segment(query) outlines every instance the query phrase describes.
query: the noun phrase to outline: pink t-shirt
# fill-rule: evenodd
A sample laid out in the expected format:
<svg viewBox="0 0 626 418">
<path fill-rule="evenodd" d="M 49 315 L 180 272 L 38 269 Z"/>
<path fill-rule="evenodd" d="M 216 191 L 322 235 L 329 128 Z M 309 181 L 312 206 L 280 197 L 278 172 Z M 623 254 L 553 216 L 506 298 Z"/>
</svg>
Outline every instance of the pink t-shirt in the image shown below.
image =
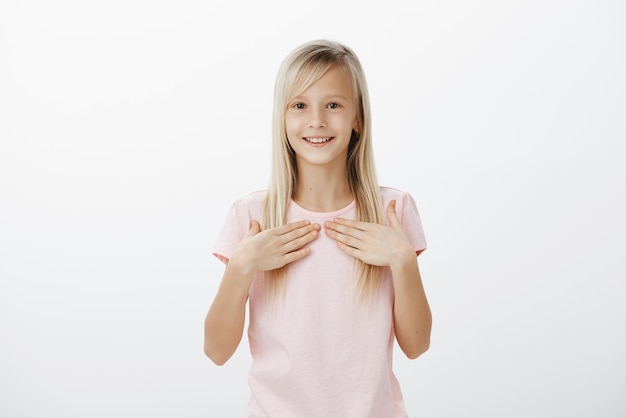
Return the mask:
<svg viewBox="0 0 626 418">
<path fill-rule="evenodd" d="M 392 312 L 393 308 L 393 285 L 389 269 L 385 269 L 380 289 L 372 302 L 367 305 L 357 299 L 353 274 L 353 258 L 342 252 L 323 231 L 309 246 L 312 252 L 302 259 L 290 264 L 284 290 L 284 298 L 271 305 L 264 296 L 264 281 L 262 273 L 257 273 L 250 288 L 248 333 L 252 362 L 249 377 L 251 394 L 247 417 L 296 418 L 316 417 L 323 418 L 402 418 L 407 417 L 399 384 L 392 370 L 392 358 L 394 339 Z M 234 202 L 215 245 L 214 254 L 224 261 L 228 259 L 239 242 L 247 232 L 251 220 L 261 220 L 264 191 L 258 191 Z M 384 208 L 392 198 L 396 200 L 396 213 L 417 255 L 427 247 L 416 205 L 410 194 L 392 188 L 380 187 Z M 288 222 L 306 219 L 323 227 L 324 221 L 339 217 L 355 219 L 355 202 L 342 209 L 328 213 L 310 212 L 292 201 L 288 210 Z"/>
</svg>

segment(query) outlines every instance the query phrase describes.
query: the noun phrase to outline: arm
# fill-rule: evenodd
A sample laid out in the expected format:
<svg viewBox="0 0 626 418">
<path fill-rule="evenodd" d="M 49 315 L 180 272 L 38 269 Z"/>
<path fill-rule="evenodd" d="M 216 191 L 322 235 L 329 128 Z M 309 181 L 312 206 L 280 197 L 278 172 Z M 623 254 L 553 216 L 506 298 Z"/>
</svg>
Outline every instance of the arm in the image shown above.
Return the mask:
<svg viewBox="0 0 626 418">
<path fill-rule="evenodd" d="M 304 246 L 316 238 L 320 227 L 307 221 L 300 221 L 261 231 L 258 222 L 253 221 L 249 231 L 235 249 L 228 262 L 216 296 L 206 316 L 204 326 L 204 352 L 216 365 L 223 365 L 232 355 L 241 341 L 245 320 L 245 309 L 250 286 L 256 272 L 276 269 L 305 256 L 310 252 L 309 248 Z"/>
<path fill-rule="evenodd" d="M 245 319 L 245 310 L 249 289 L 254 273 L 251 269 L 231 258 L 227 265 L 221 282 L 214 300 L 206 316 L 204 326 L 204 352 L 215 364 L 222 365 L 232 356 L 241 340 L 243 332 Z"/>
<path fill-rule="evenodd" d="M 395 333 L 399 346 L 409 358 L 414 359 L 427 350 L 430 344 L 431 324 L 432 320 L 429 306 L 422 283 L 417 262 L 416 252 L 410 244 L 395 213 L 395 201 L 391 201 L 387 208 L 388 226 L 358 221 L 339 219 L 325 224 L 327 234 L 337 241 L 337 245 L 346 253 L 371 265 L 388 266 L 392 273 L 394 288 L 394 307 L 393 316 Z"/>
<path fill-rule="evenodd" d="M 415 253 L 410 247 L 405 255 L 397 258 L 396 262 L 390 266 L 392 273 L 394 288 L 394 326 L 396 338 L 400 347 L 408 358 L 414 359 L 429 349 L 432 320 L 431 312 L 423 286 Z"/>
</svg>

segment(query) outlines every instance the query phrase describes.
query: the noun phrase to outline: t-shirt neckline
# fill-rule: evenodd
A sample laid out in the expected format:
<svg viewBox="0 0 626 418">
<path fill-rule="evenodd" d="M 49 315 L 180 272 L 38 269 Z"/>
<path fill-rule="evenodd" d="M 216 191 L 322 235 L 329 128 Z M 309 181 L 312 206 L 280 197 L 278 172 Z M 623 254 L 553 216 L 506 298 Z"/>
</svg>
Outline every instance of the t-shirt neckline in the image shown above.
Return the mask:
<svg viewBox="0 0 626 418">
<path fill-rule="evenodd" d="M 324 218 L 328 218 L 337 217 L 346 213 L 353 209 L 355 206 L 355 200 L 353 200 L 346 206 L 335 211 L 327 212 L 317 212 L 306 209 L 301 206 L 292 199 L 290 199 L 292 207 L 293 207 L 300 212 L 312 217 Z"/>
</svg>

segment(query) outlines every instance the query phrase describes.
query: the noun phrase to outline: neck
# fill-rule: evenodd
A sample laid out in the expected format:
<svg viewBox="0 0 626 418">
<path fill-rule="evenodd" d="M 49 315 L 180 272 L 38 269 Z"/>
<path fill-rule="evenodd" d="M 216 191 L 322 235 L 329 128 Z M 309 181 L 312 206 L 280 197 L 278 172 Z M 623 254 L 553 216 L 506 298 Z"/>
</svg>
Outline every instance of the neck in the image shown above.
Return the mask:
<svg viewBox="0 0 626 418">
<path fill-rule="evenodd" d="M 298 178 L 295 187 L 293 198 L 300 206 L 308 210 L 316 212 L 330 212 L 338 210 L 350 204 L 354 198 L 350 190 L 346 174 L 345 166 L 334 169 L 329 169 L 328 167 L 304 166 L 302 165 L 298 167 Z"/>
</svg>

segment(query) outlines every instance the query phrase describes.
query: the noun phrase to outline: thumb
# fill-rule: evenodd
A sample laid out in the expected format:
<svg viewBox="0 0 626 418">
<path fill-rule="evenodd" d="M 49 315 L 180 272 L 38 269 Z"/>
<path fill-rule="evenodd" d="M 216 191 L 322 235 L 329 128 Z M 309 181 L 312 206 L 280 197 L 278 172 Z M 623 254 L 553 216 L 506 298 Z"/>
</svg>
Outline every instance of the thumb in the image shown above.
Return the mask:
<svg viewBox="0 0 626 418">
<path fill-rule="evenodd" d="M 253 236 L 259 233 L 261 229 L 260 226 L 260 225 L 256 220 L 255 222 L 254 220 L 250 222 L 250 228 L 248 234 L 248 235 Z"/>
<path fill-rule="evenodd" d="M 396 214 L 396 200 L 391 200 L 388 205 L 387 207 L 386 214 L 389 222 L 389 226 L 394 227 L 399 226 L 400 224 Z"/>
</svg>

